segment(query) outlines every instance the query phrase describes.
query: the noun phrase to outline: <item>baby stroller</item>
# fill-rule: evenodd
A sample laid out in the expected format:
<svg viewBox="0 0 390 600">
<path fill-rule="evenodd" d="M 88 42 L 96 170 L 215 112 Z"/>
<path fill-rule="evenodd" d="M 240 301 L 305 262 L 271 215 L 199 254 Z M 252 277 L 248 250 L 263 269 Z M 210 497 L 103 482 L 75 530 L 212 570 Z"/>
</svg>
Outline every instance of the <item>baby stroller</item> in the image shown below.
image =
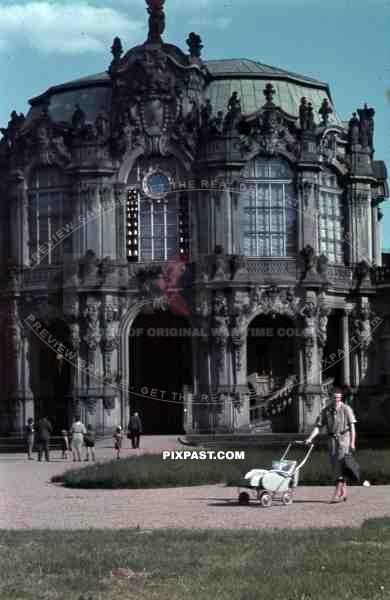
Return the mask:
<svg viewBox="0 0 390 600">
<path fill-rule="evenodd" d="M 238 504 L 245 505 L 249 504 L 251 498 L 259 501 L 261 506 L 269 508 L 274 500 L 281 501 L 283 505 L 290 505 L 293 501 L 293 497 L 294 489 L 298 486 L 299 474 L 300 469 L 305 465 L 309 458 L 314 447 L 312 443 L 308 448 L 302 461 L 291 460 L 287 460 L 288 453 L 293 445 L 305 446 L 305 442 L 299 441 L 295 441 L 290 443 L 279 461 L 272 461 L 272 469 L 253 469 L 247 473 L 240 481 L 238 485 Z"/>
</svg>

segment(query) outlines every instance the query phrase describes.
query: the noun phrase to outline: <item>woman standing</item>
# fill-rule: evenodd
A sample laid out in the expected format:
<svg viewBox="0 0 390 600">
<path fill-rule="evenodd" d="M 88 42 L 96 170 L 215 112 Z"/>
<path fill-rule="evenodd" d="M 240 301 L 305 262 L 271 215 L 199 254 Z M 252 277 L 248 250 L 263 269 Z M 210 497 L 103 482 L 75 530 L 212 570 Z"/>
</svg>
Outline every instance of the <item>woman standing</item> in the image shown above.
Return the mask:
<svg viewBox="0 0 390 600">
<path fill-rule="evenodd" d="M 356 449 L 356 418 L 351 408 L 343 402 L 343 395 L 341 389 L 335 389 L 333 402 L 324 408 L 321 412 L 317 420 L 316 425 L 306 442 L 307 444 L 311 444 L 314 438 L 319 434 L 321 429 L 324 428 L 328 436 L 328 440 L 330 456 L 330 460 L 333 467 L 336 481 L 336 488 L 331 502 L 334 503 L 347 500 L 347 482 L 345 474 L 345 457 Z"/>
<path fill-rule="evenodd" d="M 25 436 L 27 448 L 28 458 L 28 460 L 33 460 L 32 452 L 33 450 L 35 433 L 33 419 L 29 418 L 25 427 Z"/>
<path fill-rule="evenodd" d="M 86 448 L 86 456 L 85 461 L 89 461 L 89 456 L 91 453 L 91 457 L 92 461 L 95 461 L 95 432 L 91 424 L 87 424 L 87 432 L 85 436 L 84 435 L 84 440 Z"/>
<path fill-rule="evenodd" d="M 84 443 L 84 436 L 87 432 L 85 425 L 80 421 L 80 416 L 76 416 L 76 417 L 71 429 L 72 435 L 72 447 L 73 461 L 76 462 L 76 455 L 78 461 L 81 462 L 81 449 Z"/>
</svg>

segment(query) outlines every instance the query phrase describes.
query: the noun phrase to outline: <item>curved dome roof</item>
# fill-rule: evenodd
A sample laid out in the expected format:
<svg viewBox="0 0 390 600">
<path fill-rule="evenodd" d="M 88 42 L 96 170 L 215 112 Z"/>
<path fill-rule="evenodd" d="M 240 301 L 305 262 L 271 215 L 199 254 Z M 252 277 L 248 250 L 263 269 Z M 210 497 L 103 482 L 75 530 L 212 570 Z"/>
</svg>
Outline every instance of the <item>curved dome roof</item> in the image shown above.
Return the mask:
<svg viewBox="0 0 390 600">
<path fill-rule="evenodd" d="M 247 59 L 204 60 L 210 75 L 210 81 L 205 91 L 205 99 L 209 97 L 215 112 L 219 110 L 226 111 L 229 99 L 234 91 L 238 92 L 244 114 L 250 114 L 260 109 L 265 103 L 263 92 L 267 83 L 272 83 L 275 90 L 274 102 L 290 115 L 298 117 L 301 98 L 305 96 L 312 103 L 316 115 L 324 98 L 328 99 L 334 108 L 328 85 L 315 79 Z M 98 113 L 102 110 L 109 111 L 111 104 L 111 79 L 106 71 L 49 88 L 45 93 L 30 100 L 31 108 L 28 114 L 28 122 L 40 115 L 42 103 L 49 100 L 49 114 L 55 122 L 70 122 L 76 105 L 80 105 L 85 113 L 88 122 L 94 122 Z M 343 124 L 335 111 L 328 121 L 339 125 Z"/>
<path fill-rule="evenodd" d="M 208 87 L 205 94 L 210 100 L 215 110 L 225 110 L 230 97 L 235 90 L 240 97 L 242 109 L 245 114 L 249 114 L 258 110 L 265 104 L 264 89 L 267 83 L 272 83 L 275 90 L 274 103 L 290 115 L 297 117 L 299 113 L 299 108 L 302 96 L 312 103 L 316 115 L 324 99 L 327 98 L 335 110 L 328 85 L 314 79 L 247 59 L 231 59 L 229 60 L 220 60 L 206 61 L 207 66 L 213 78 Z M 336 112 L 330 116 L 329 123 L 342 124 Z"/>
</svg>

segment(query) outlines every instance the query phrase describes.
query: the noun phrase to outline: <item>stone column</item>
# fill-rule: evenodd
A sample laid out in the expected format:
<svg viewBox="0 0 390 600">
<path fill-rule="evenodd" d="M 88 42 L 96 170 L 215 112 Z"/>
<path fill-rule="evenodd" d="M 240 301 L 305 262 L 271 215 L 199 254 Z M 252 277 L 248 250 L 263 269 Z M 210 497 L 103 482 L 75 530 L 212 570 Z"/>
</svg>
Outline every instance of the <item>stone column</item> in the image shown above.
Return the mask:
<svg viewBox="0 0 390 600">
<path fill-rule="evenodd" d="M 236 289 L 233 293 L 231 327 L 231 336 L 233 360 L 233 367 L 235 400 L 233 404 L 234 428 L 250 427 L 250 406 L 249 389 L 247 377 L 247 341 L 249 316 L 251 311 L 251 300 L 247 291 L 240 289 Z M 245 280 L 246 274 L 244 271 L 242 274 Z"/>
<path fill-rule="evenodd" d="M 297 216 L 299 248 L 303 248 L 306 246 L 311 246 L 317 254 L 319 245 L 318 234 L 318 217 L 316 211 L 318 208 L 318 194 L 317 171 L 310 171 L 304 168 L 299 175 L 298 188 L 298 202 L 296 208 L 298 212 Z"/>
<path fill-rule="evenodd" d="M 306 291 L 306 300 L 301 310 L 301 315 L 304 320 L 304 327 L 302 332 L 303 342 L 304 369 L 305 373 L 302 397 L 303 408 L 299 417 L 304 419 L 299 424 L 300 431 L 306 432 L 313 428 L 321 408 L 321 348 L 318 340 L 320 307 L 318 305 L 316 292 L 312 291 Z"/>
<path fill-rule="evenodd" d="M 342 363 L 343 381 L 343 385 L 349 387 L 351 384 L 351 373 L 350 354 L 349 347 L 350 343 L 349 328 L 349 312 L 346 310 L 344 310 L 342 316 L 342 347 L 344 354 Z"/>
<path fill-rule="evenodd" d="M 102 394 L 102 383 L 90 374 L 95 372 L 96 368 L 103 369 L 101 352 L 99 343 L 101 339 L 100 330 L 100 311 L 99 302 L 91 296 L 87 299 L 86 305 L 83 311 L 83 336 L 86 346 L 86 361 L 85 388 L 84 393 L 86 393 L 85 402 L 87 408 L 93 407 Z"/>
<path fill-rule="evenodd" d="M 213 350 L 212 359 L 212 392 L 218 396 L 213 398 L 212 412 L 217 418 L 216 426 L 220 429 L 225 430 L 231 430 L 232 426 L 232 409 L 230 397 L 233 391 L 231 356 L 230 333 L 230 319 L 228 313 L 228 308 L 227 299 L 223 290 L 214 291 L 213 306 L 212 331 L 212 346 Z M 216 408 L 218 413 L 216 416 Z"/>
<path fill-rule="evenodd" d="M 351 182 L 348 189 L 348 222 L 350 226 L 349 233 L 351 237 L 350 242 L 347 246 L 347 255 L 349 264 L 356 264 L 366 260 L 371 261 L 373 257 L 372 250 L 372 222 L 371 199 L 371 193 L 369 184 L 360 182 L 354 178 Z"/>
<path fill-rule="evenodd" d="M 10 210 L 9 223 L 13 223 L 10 232 L 10 255 L 18 265 L 25 265 L 29 259 L 30 255 L 29 236 L 29 222 L 28 197 L 25 179 L 20 171 L 13 171 L 11 180 L 9 196 L 9 204 Z"/>
<path fill-rule="evenodd" d="M 24 425 L 28 418 L 34 418 L 34 398 L 31 387 L 30 370 L 30 337 L 24 327 L 22 327 L 22 350 L 19 357 L 21 374 L 20 376 L 21 382 L 21 390 L 24 410 L 23 411 L 24 416 L 23 421 Z"/>
<path fill-rule="evenodd" d="M 103 393 L 104 405 L 106 409 L 115 412 L 111 416 L 116 418 L 118 422 L 124 427 L 128 424 L 123 421 L 129 415 L 124 413 L 121 398 L 121 380 L 117 366 L 117 358 L 118 338 L 116 331 L 119 325 L 118 320 L 119 309 L 116 305 L 112 296 L 106 296 L 103 308 L 103 328 L 102 345 L 103 371 L 105 379 L 103 386 Z"/>
</svg>

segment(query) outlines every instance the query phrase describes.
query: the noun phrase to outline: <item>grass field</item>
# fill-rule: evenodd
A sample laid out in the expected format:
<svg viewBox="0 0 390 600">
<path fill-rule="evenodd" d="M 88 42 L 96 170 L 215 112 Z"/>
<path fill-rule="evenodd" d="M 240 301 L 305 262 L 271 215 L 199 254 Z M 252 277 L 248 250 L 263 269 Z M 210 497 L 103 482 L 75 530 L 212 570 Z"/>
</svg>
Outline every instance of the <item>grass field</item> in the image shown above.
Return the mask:
<svg viewBox="0 0 390 600">
<path fill-rule="evenodd" d="M 129 530 L 111 531 L 0 531 L 0 600 L 166 600 L 257 600 L 264 597 L 279 600 L 386 600 L 390 597 L 390 518 L 368 522 L 360 529 L 346 529 L 262 532 L 181 531 L 176 530 L 164 531 Z"/>
<path fill-rule="evenodd" d="M 147 455 L 95 464 L 79 469 L 73 469 L 53 478 L 53 482 L 63 482 L 67 487 L 82 488 L 103 488 L 107 489 L 124 488 L 152 488 L 201 485 L 205 484 L 224 483 L 235 485 L 239 478 L 249 470 L 256 467 L 270 467 L 273 460 L 280 457 L 279 451 L 274 449 L 246 449 L 245 460 L 163 460 L 162 455 Z M 374 484 L 390 484 L 390 450 L 362 450 L 357 453 L 356 457 L 362 468 L 362 479 L 367 479 Z M 316 450 L 302 472 L 300 482 L 307 485 L 326 485 L 333 484 L 333 477 L 326 451 Z M 296 454 L 291 454 L 292 458 L 299 457 L 299 449 Z"/>
</svg>

